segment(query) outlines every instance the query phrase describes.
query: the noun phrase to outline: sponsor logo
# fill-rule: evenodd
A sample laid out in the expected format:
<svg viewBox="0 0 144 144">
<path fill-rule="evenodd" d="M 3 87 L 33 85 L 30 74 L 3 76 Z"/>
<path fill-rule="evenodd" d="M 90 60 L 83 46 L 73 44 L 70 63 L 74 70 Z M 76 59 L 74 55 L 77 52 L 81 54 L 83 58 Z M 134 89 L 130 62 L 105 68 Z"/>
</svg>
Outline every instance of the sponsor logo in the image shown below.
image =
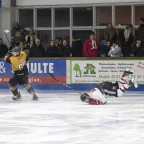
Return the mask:
<svg viewBox="0 0 144 144">
<path fill-rule="evenodd" d="M 0 62 L 0 73 L 6 73 L 6 69 L 4 65 L 4 62 Z"/>
<path fill-rule="evenodd" d="M 83 70 L 81 68 L 79 64 L 77 63 L 76 63 L 73 68 L 73 69 L 75 72 L 75 77 L 96 77 L 95 66 L 92 64 L 86 64 Z"/>
<path fill-rule="evenodd" d="M 54 63 L 28 63 L 27 65 L 30 73 L 40 73 L 38 74 L 43 73 L 54 73 Z"/>
</svg>

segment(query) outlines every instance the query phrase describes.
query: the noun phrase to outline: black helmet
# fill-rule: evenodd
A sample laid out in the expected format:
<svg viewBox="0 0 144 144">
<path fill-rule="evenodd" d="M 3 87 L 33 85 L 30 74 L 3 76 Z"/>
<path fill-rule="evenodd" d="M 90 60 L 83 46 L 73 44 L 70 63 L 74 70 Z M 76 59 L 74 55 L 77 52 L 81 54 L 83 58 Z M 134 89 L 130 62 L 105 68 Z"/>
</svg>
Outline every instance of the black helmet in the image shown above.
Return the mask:
<svg viewBox="0 0 144 144">
<path fill-rule="evenodd" d="M 20 47 L 16 46 L 12 48 L 12 52 L 19 52 L 19 54 L 21 50 Z"/>
<path fill-rule="evenodd" d="M 80 98 L 83 103 L 87 97 L 88 99 L 89 97 L 90 96 L 86 93 L 82 93 L 84 94 L 81 94 Z"/>
</svg>

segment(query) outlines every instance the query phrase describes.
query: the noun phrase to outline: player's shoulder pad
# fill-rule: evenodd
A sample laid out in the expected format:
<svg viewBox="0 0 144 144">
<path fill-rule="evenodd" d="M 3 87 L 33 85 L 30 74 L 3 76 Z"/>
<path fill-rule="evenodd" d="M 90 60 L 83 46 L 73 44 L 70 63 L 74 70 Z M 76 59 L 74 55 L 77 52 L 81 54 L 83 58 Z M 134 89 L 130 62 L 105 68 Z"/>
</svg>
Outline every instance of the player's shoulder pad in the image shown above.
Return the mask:
<svg viewBox="0 0 144 144">
<path fill-rule="evenodd" d="M 23 51 L 21 51 L 20 54 L 21 56 L 25 56 L 26 58 L 26 53 Z"/>
</svg>

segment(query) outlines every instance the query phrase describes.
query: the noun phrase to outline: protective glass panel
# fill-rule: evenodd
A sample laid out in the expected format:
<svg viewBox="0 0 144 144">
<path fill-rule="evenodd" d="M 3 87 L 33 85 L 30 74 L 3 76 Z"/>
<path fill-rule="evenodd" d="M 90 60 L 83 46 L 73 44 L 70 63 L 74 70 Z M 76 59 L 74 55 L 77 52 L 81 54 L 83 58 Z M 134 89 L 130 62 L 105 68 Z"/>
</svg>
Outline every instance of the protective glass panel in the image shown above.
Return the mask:
<svg viewBox="0 0 144 144">
<path fill-rule="evenodd" d="M 93 14 L 92 7 L 83 7 L 85 8 L 81 7 L 76 7 L 78 8 L 73 8 L 73 26 L 92 26 L 93 24 Z"/>
<path fill-rule="evenodd" d="M 56 8 L 55 11 L 55 27 L 69 27 L 70 25 L 70 12 L 69 8 Z"/>
<path fill-rule="evenodd" d="M 19 12 L 19 22 L 21 26 L 26 27 L 33 27 L 33 9 L 20 9 Z"/>
<path fill-rule="evenodd" d="M 37 27 L 51 27 L 51 9 L 37 9 Z"/>
<path fill-rule="evenodd" d="M 96 7 L 96 25 L 99 26 L 105 26 L 109 23 L 112 23 L 112 7 Z"/>
</svg>

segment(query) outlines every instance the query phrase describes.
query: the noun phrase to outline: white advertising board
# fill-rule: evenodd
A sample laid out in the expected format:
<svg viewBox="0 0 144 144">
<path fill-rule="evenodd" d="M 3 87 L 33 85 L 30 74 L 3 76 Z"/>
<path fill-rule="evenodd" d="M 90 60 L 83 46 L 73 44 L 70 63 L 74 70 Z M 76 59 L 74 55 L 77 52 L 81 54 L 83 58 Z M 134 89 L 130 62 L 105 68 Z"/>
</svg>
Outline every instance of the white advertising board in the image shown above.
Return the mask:
<svg viewBox="0 0 144 144">
<path fill-rule="evenodd" d="M 71 60 L 70 63 L 70 83 L 78 84 L 87 83 L 98 83 L 104 81 L 114 81 L 119 80 L 119 79 L 122 75 L 125 69 L 128 68 L 134 71 L 134 74 L 128 78 L 130 79 L 131 77 L 135 77 L 135 78 L 139 84 L 144 84 L 144 60 Z"/>
</svg>

